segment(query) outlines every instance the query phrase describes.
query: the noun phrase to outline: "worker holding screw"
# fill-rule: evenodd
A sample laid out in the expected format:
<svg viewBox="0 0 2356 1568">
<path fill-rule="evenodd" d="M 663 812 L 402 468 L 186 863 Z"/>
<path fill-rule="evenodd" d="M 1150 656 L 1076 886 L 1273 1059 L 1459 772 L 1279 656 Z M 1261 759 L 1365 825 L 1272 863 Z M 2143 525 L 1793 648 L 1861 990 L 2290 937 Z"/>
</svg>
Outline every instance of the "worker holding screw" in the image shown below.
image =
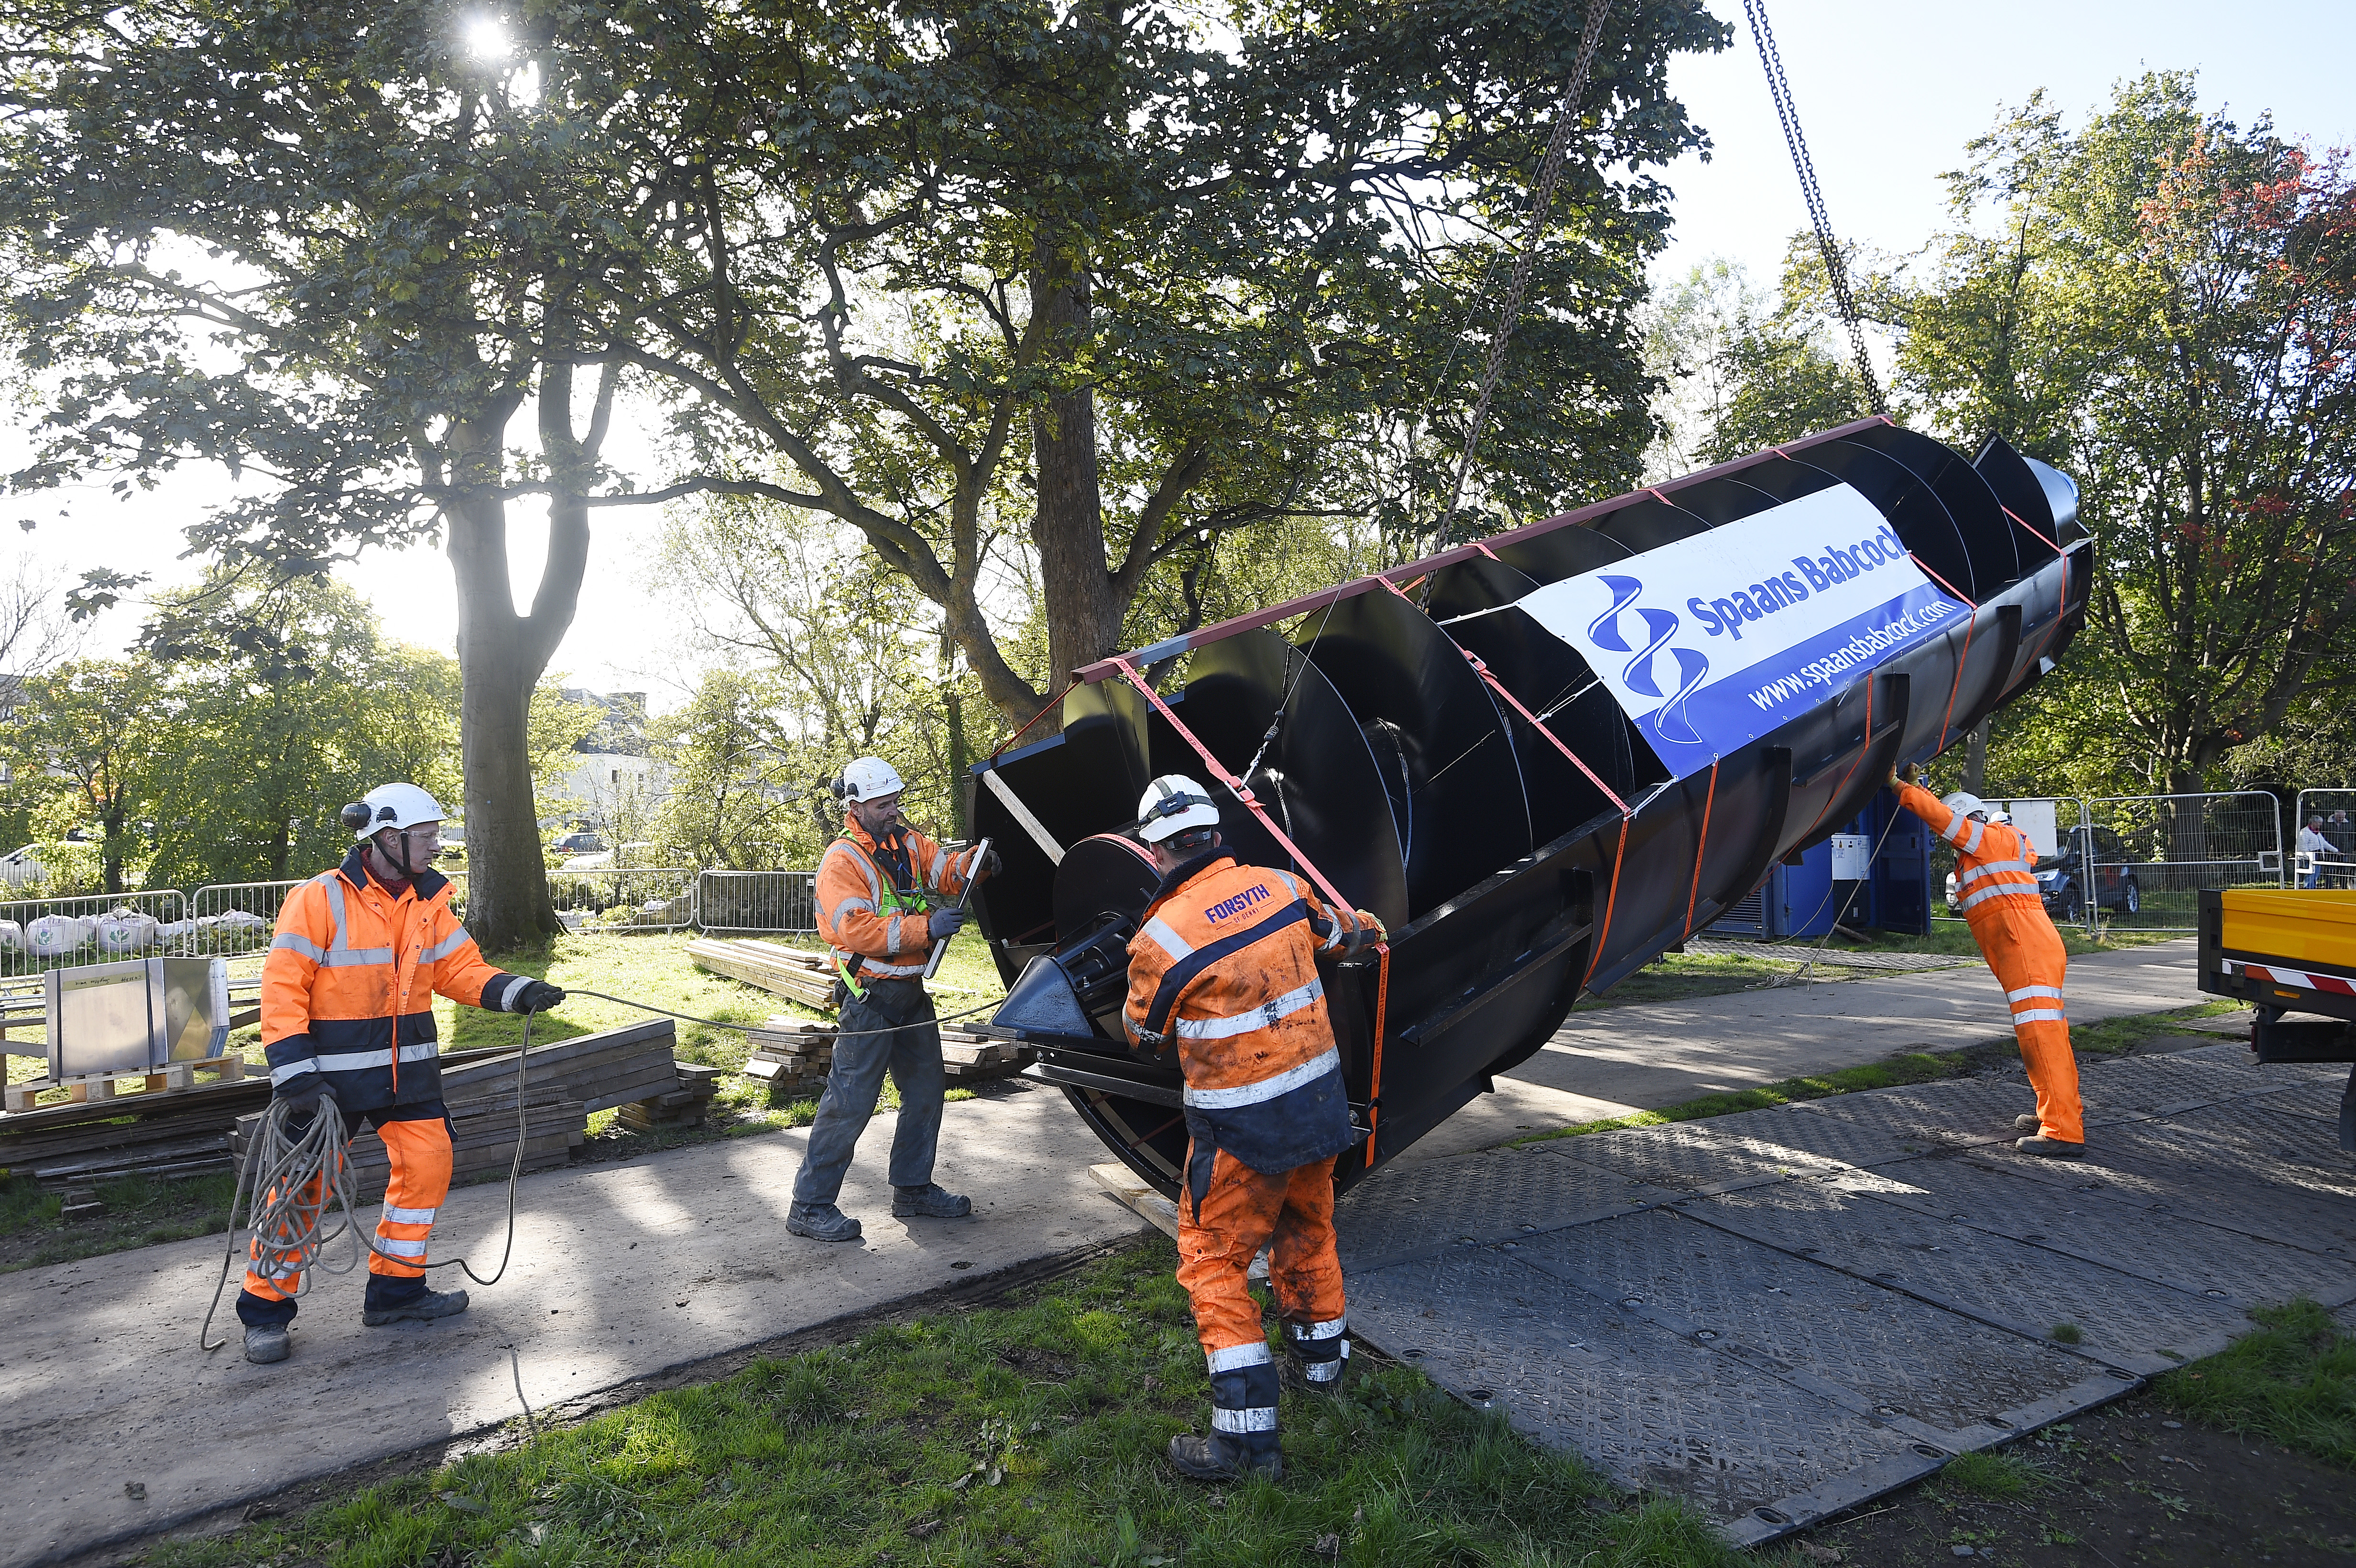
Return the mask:
<svg viewBox="0 0 2356 1568">
<path fill-rule="evenodd" d="M 2020 1151 L 2050 1157 L 2076 1158 L 2084 1156 L 2083 1109 L 2062 996 L 2068 953 L 2047 912 L 2033 871 L 2036 853 L 2017 827 L 1997 821 L 1978 796 L 1958 790 L 1941 799 L 1912 782 L 1911 766 L 1903 777 L 1894 769 L 1888 779 L 1905 806 L 1957 849 L 1957 901 L 1987 963 L 2006 990 L 2019 1051 L 2037 1099 L 2037 1112 L 2016 1118 Z"/>
<path fill-rule="evenodd" d="M 1133 1040 L 1158 1051 L 1174 1046 L 1184 1080 L 1183 1101 L 1190 1144 L 1179 1208 L 1179 1283 L 1187 1289 L 1209 1367 L 1214 1405 L 1211 1435 L 1174 1437 L 1169 1456 L 1180 1473 L 1205 1481 L 1282 1473 L 1278 1434 L 1278 1374 L 1246 1276 L 1260 1246 L 1270 1247 L 1269 1276 L 1289 1347 L 1310 1390 L 1336 1391 L 1348 1360 L 1345 1298 L 1333 1222 L 1334 1157 L 1356 1143 L 1316 958 L 1322 953 L 1347 954 L 1387 939 L 1381 923 L 1366 912 L 1326 908 L 1289 872 L 1243 866 L 1221 848 L 1218 811 L 1202 784 L 1182 774 L 1155 778 L 1139 805 L 1140 836 L 1162 878 L 1130 949 L 1130 989 L 1123 1018 Z"/>
</svg>

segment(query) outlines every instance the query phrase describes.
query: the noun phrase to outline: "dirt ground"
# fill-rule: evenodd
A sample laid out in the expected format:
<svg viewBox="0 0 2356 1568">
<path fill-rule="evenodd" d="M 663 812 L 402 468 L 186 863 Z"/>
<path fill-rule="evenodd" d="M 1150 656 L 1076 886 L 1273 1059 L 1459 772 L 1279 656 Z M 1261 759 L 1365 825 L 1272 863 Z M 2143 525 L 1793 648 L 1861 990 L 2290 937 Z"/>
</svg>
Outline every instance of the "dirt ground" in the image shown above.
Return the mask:
<svg viewBox="0 0 2356 1568">
<path fill-rule="evenodd" d="M 1794 1556 L 1799 1562 L 1854 1564 L 1860 1568 L 1916 1568 L 1969 1561 L 2053 1568 L 2108 1563 L 2114 1568 L 2233 1568 L 2260 1564 L 2344 1568 L 2356 1558 L 2356 1488 L 2349 1473 L 2265 1442 L 2215 1431 L 2179 1418 L 2157 1395 L 2147 1392 L 2003 1449 L 1996 1464 L 1968 1462 L 1801 1538 Z"/>
</svg>

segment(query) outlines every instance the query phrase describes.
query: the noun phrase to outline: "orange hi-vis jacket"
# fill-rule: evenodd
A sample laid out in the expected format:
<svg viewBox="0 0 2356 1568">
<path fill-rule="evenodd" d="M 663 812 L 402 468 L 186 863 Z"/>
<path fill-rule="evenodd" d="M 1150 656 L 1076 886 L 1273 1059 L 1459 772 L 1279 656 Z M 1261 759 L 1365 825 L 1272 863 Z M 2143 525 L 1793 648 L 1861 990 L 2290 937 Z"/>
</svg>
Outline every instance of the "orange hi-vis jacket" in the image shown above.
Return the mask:
<svg viewBox="0 0 2356 1568">
<path fill-rule="evenodd" d="M 2041 915 L 2043 904 L 2033 869 L 2038 856 L 2024 836 L 2011 826 L 1978 821 L 1953 812 L 1934 795 L 1916 784 L 1901 784 L 1901 803 L 1957 849 L 1957 905 L 1974 929 L 2000 921 L 2017 907 L 2001 901 L 2019 898 L 2031 899 Z"/>
<path fill-rule="evenodd" d="M 877 980 L 916 979 L 924 973 L 931 944 L 926 889 L 952 898 L 966 888 L 980 846 L 955 857 L 919 831 L 905 827 L 880 845 L 847 815 L 843 833 L 823 854 L 814 884 L 819 933 L 831 949 L 838 967 L 863 985 Z"/>
<path fill-rule="evenodd" d="M 1220 1147 L 1254 1170 L 1271 1176 L 1336 1155 L 1356 1143 L 1316 956 L 1378 926 L 1364 912 L 1331 912 L 1287 871 L 1242 866 L 1215 848 L 1165 876 L 1131 943 L 1126 1019 L 1140 1040 L 1156 1048 L 1174 1039 L 1184 1082 L 1183 1096 L 1189 1130 L 1199 1148 Z"/>
<path fill-rule="evenodd" d="M 435 995 L 496 1010 L 509 1009 L 529 980 L 488 965 L 450 907 L 450 882 L 431 869 L 421 870 L 397 899 L 368 873 L 357 847 L 340 866 L 292 890 L 284 904 L 262 976 L 262 1030 L 273 1086 L 320 1072 L 347 1113 L 440 1099 L 439 1048 L 431 1002 Z"/>
</svg>

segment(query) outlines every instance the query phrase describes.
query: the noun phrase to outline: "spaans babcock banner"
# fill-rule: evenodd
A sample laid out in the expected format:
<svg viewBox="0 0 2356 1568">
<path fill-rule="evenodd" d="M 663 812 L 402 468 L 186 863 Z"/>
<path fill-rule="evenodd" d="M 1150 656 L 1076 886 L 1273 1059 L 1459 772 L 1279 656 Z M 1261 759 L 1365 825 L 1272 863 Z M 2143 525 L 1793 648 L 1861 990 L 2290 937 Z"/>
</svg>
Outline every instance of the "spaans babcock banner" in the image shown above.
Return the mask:
<svg viewBox="0 0 2356 1568">
<path fill-rule="evenodd" d="M 1538 590 L 1517 603 L 1543 626 L 1581 653 L 1672 772 L 1680 779 L 1786 722 L 1915 641 L 1939 635 L 1970 612 L 1927 579 L 1877 508 L 1844 484 Z"/>
</svg>

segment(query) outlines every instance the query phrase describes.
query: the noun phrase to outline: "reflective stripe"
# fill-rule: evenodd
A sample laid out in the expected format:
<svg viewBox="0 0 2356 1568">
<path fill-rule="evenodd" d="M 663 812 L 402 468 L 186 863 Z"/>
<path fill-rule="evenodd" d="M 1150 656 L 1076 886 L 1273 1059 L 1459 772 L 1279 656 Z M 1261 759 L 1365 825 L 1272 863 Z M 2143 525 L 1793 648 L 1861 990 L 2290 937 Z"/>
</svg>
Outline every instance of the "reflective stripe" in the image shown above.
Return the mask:
<svg viewBox="0 0 2356 1568">
<path fill-rule="evenodd" d="M 1959 886 L 2001 872 L 2010 871 L 2034 876 L 2033 869 L 2025 861 L 2014 859 L 1985 862 L 1966 871 L 1959 880 Z"/>
<path fill-rule="evenodd" d="M 853 898 L 844 900 L 835 907 L 834 917 L 838 921 L 847 912 L 873 912 L 876 905 L 871 901 Z"/>
<path fill-rule="evenodd" d="M 871 957 L 863 960 L 863 973 L 888 977 L 905 977 L 910 976 L 921 975 L 926 965 L 921 963 L 910 965 L 888 965 L 880 963 Z"/>
<path fill-rule="evenodd" d="M 839 837 L 832 842 L 821 859 L 819 873 L 823 873 L 826 859 L 838 851 L 851 855 L 864 872 L 870 890 L 871 901 L 867 907 L 871 910 L 883 899 L 882 884 L 874 860 L 850 839 Z M 832 912 L 829 912 L 830 922 L 835 918 Z M 818 879 L 813 876 L 813 887 Z"/>
<path fill-rule="evenodd" d="M 2007 883 L 1986 888 L 1964 897 L 1958 903 L 1959 910 L 1967 910 L 1987 900 L 2003 896 L 2019 896 L 2042 899 L 2038 890 L 2032 885 Z"/>
<path fill-rule="evenodd" d="M 256 1277 L 273 1282 L 282 1281 L 299 1276 L 302 1271 L 299 1264 L 288 1264 L 274 1267 L 261 1267 L 250 1263 L 248 1273 Z"/>
<path fill-rule="evenodd" d="M 1194 951 L 1194 947 L 1156 914 L 1144 923 L 1141 933 L 1150 938 L 1165 951 L 1173 961 L 1185 958 Z"/>
<path fill-rule="evenodd" d="M 2017 1026 L 2024 1023 L 2044 1021 L 2056 1021 L 2066 1022 L 2066 1013 L 2059 1009 L 2016 1012 L 2012 1015 L 2012 1020 Z"/>
<path fill-rule="evenodd" d="M 1301 1369 L 1305 1380 L 1312 1382 L 1323 1382 L 1336 1381 L 1343 1375 L 1347 1358 L 1347 1342 L 1344 1341 L 1342 1356 L 1325 1361 L 1307 1363 Z"/>
<path fill-rule="evenodd" d="M 1274 1407 L 1256 1407 L 1241 1410 L 1215 1409 L 1212 1413 L 1212 1425 L 1215 1431 L 1241 1434 L 1278 1431 L 1278 1410 Z"/>
<path fill-rule="evenodd" d="M 321 880 L 326 882 L 333 926 L 330 951 L 342 951 L 348 947 L 348 933 L 345 895 L 346 885 L 339 871 L 331 871 L 324 874 Z"/>
<path fill-rule="evenodd" d="M 1941 837 L 1953 844 L 1960 841 L 1965 828 L 1969 825 L 1969 819 L 1962 814 L 1958 813 L 1951 816 L 1951 821 L 1947 827 L 1941 830 Z"/>
<path fill-rule="evenodd" d="M 316 1060 L 323 1071 L 334 1072 L 359 1071 L 374 1067 L 391 1066 L 394 1059 L 391 1048 L 366 1051 L 319 1051 Z M 439 1055 L 438 1044 L 432 1042 L 416 1042 L 401 1046 L 399 1059 L 404 1062 L 431 1059 Z"/>
<path fill-rule="evenodd" d="M 1181 1019 L 1174 1021 L 1172 1031 L 1182 1038 L 1196 1040 L 1227 1039 L 1273 1026 L 1277 1021 L 1319 1001 L 1323 994 L 1322 979 L 1312 979 L 1306 985 L 1267 1002 L 1244 1014 L 1227 1018 L 1198 1019 Z"/>
<path fill-rule="evenodd" d="M 449 956 L 464 946 L 471 938 L 462 927 L 447 938 L 424 949 L 418 956 L 419 964 L 433 963 Z"/>
<path fill-rule="evenodd" d="M 304 1072 L 316 1071 L 317 1063 L 312 1059 L 307 1058 L 272 1069 L 271 1081 L 273 1086 L 283 1083 Z"/>
<path fill-rule="evenodd" d="M 1268 1346 L 1263 1339 L 1207 1351 L 1206 1358 L 1209 1371 L 1214 1374 L 1269 1363 L 1271 1360 Z"/>
<path fill-rule="evenodd" d="M 901 932 L 906 917 L 903 915 L 896 915 L 885 921 L 887 946 L 886 956 L 897 956 L 901 948 Z"/>
<path fill-rule="evenodd" d="M 1965 854 L 1976 854 L 1980 847 L 1987 824 L 1977 821 L 1970 821 L 1968 840 L 1956 840 L 1959 846 Z"/>
<path fill-rule="evenodd" d="M 286 932 L 276 934 L 270 944 L 273 950 L 287 950 L 295 952 L 316 962 L 324 961 L 326 953 L 308 939 L 296 933 Z"/>
<path fill-rule="evenodd" d="M 361 949 L 347 949 L 340 944 L 321 956 L 320 962 L 326 967 L 353 967 L 392 965 L 395 961 L 394 950 L 390 947 Z"/>
<path fill-rule="evenodd" d="M 422 1259 L 426 1256 L 428 1244 L 425 1239 L 411 1240 L 379 1236 L 375 1243 L 376 1249 L 380 1253 L 405 1259 Z"/>
<path fill-rule="evenodd" d="M 1299 1066 L 1252 1084 L 1219 1089 L 1185 1088 L 1183 1098 L 1185 1105 L 1204 1109 L 1228 1109 L 1262 1103 L 1310 1083 L 1327 1072 L 1339 1069 L 1338 1049 L 1330 1048 L 1321 1055 Z"/>
<path fill-rule="evenodd" d="M 1319 1340 L 1341 1336 L 1346 1330 L 1347 1321 L 1346 1317 L 1329 1321 L 1304 1325 L 1290 1323 L 1287 1325 L 1288 1331 L 1295 1340 Z"/>
<path fill-rule="evenodd" d="M 438 1210 L 434 1208 L 417 1209 L 394 1206 L 388 1202 L 382 1207 L 380 1222 L 397 1224 L 415 1224 L 431 1225 L 434 1221 Z"/>
<path fill-rule="evenodd" d="M 928 873 L 928 880 L 936 888 L 942 882 L 948 861 L 948 853 L 945 848 L 937 848 Z"/>
<path fill-rule="evenodd" d="M 2050 997 L 2060 999 L 2064 996 L 2061 988 L 2048 986 L 2033 985 L 2007 991 L 2008 999 L 2016 1002 L 2026 998 L 2038 997 Z"/>
</svg>

